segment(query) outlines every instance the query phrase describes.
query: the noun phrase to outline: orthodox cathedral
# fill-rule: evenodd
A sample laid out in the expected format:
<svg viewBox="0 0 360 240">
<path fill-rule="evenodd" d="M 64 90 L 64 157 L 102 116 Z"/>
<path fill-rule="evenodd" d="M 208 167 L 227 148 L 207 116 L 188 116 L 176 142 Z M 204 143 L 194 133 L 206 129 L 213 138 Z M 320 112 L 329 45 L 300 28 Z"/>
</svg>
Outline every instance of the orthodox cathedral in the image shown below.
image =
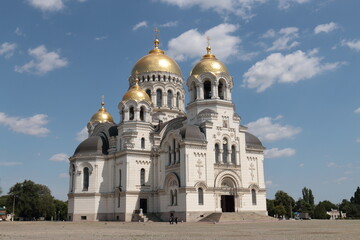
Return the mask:
<svg viewBox="0 0 360 240">
<path fill-rule="evenodd" d="M 147 217 L 155 217 L 160 220 L 168 220 L 171 215 L 182 221 L 198 221 L 214 213 L 231 212 L 249 212 L 267 215 L 266 206 L 266 192 L 264 178 L 264 147 L 257 137 L 247 132 L 247 127 L 240 124 L 241 118 L 235 111 L 235 107 L 232 101 L 232 91 L 234 82 L 225 65 L 212 54 L 210 45 L 206 48 L 207 52 L 192 69 L 186 83 L 189 95 L 189 103 L 185 106 L 184 78 L 178 64 L 160 49 L 158 37 L 155 38 L 153 50 L 136 62 L 129 78 L 129 88 L 117 106 L 122 119 L 117 124 L 106 110 L 102 99 L 101 107 L 91 118 L 87 126 L 89 135 L 87 139 L 80 143 L 69 160 L 68 221 L 140 221 Z"/>
</svg>

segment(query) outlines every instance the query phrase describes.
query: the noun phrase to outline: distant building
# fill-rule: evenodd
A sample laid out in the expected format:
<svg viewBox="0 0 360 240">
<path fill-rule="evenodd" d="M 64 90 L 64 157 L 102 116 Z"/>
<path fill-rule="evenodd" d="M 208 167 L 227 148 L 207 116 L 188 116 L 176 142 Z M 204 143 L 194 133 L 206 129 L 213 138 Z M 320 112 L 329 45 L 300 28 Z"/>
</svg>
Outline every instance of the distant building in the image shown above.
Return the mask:
<svg viewBox="0 0 360 240">
<path fill-rule="evenodd" d="M 346 213 L 342 212 L 343 211 L 339 211 L 336 209 L 331 209 L 331 211 L 328 211 L 327 214 L 328 215 L 330 216 L 330 220 L 335 220 L 339 218 L 346 218 Z"/>
<path fill-rule="evenodd" d="M 153 214 L 165 221 L 172 215 L 184 221 L 198 221 L 207 214 L 226 212 L 255 212 L 266 216 L 266 192 L 264 178 L 264 147 L 258 138 L 247 131 L 247 127 L 240 125 L 241 118 L 235 111 L 235 106 L 232 101 L 232 93 L 234 89 L 234 82 L 225 65 L 212 54 L 210 46 L 207 47 L 207 54 L 194 66 L 186 83 L 190 101 L 185 109 L 185 98 L 184 79 L 177 63 L 158 48 L 160 40 L 156 39 L 154 49 L 136 63 L 129 78 L 129 89 L 117 106 L 122 119 L 116 124 L 112 117 L 104 108 L 104 101 L 98 112 L 94 114 L 87 126 L 89 135 L 77 148 L 70 158 L 69 169 L 70 180 L 68 198 L 68 220 L 77 221 L 85 220 L 90 221 L 106 220 L 129 221 L 136 221 L 139 214 Z M 233 94 L 239 94 L 237 89 Z"/>
<path fill-rule="evenodd" d="M 0 221 L 9 221 L 11 219 L 11 215 L 9 214 L 7 214 L 5 206 L 4 207 L 0 207 Z"/>
<path fill-rule="evenodd" d="M 7 216 L 6 212 L 6 208 L 4 207 L 0 207 L 0 219 L 2 220 L 6 220 Z"/>
</svg>

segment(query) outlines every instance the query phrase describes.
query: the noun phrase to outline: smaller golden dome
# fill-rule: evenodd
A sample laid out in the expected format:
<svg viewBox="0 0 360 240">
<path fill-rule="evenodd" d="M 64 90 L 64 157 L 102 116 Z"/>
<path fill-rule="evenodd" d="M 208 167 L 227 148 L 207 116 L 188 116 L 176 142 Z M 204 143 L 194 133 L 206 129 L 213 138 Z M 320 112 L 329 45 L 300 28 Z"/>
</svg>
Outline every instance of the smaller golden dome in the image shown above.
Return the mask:
<svg viewBox="0 0 360 240">
<path fill-rule="evenodd" d="M 137 102 L 139 102 L 143 100 L 148 102 L 150 105 L 151 101 L 151 100 L 149 96 L 138 84 L 138 79 L 135 80 L 135 85 L 134 85 L 125 93 L 123 97 L 122 102 L 124 102 L 128 100 L 133 100 Z"/>
<path fill-rule="evenodd" d="M 205 72 L 211 72 L 215 74 L 217 74 L 223 72 L 228 73 L 227 67 L 212 54 L 211 53 L 211 48 L 208 44 L 207 48 L 207 54 L 205 54 L 202 58 L 193 68 L 190 73 L 191 76 L 195 76 L 195 77 Z"/>
<path fill-rule="evenodd" d="M 90 123 L 101 122 L 99 123 L 109 122 L 114 123 L 113 119 L 110 113 L 108 113 L 104 107 L 104 97 L 102 97 L 101 108 L 91 117 L 90 122 Z"/>
</svg>

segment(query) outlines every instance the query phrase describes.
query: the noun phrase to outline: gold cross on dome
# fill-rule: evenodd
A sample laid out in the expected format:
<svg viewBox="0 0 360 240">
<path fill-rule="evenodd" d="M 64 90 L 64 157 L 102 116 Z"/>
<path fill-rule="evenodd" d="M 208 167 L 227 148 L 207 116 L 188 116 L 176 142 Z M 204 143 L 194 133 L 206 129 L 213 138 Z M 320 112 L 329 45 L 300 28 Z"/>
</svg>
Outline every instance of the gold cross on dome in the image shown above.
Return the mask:
<svg viewBox="0 0 360 240">
<path fill-rule="evenodd" d="M 206 37 L 207 41 L 207 45 L 210 46 L 210 37 L 208 36 Z"/>
<path fill-rule="evenodd" d="M 158 35 L 159 31 L 158 27 L 155 27 L 154 31 L 155 33 L 155 38 L 158 39 Z"/>
</svg>

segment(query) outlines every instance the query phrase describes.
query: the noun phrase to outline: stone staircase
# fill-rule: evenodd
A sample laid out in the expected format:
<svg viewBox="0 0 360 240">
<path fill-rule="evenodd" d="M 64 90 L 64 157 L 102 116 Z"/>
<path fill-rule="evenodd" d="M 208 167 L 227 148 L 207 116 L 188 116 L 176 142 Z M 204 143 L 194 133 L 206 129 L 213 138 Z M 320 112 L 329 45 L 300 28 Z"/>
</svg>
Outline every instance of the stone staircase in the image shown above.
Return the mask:
<svg viewBox="0 0 360 240">
<path fill-rule="evenodd" d="M 154 213 L 149 213 L 143 214 L 145 213 L 139 213 L 135 212 L 132 217 L 132 222 L 162 222 L 161 218 L 159 217 Z"/>
<path fill-rule="evenodd" d="M 239 213 L 231 212 L 233 213 L 228 212 L 224 213 L 213 213 L 205 217 L 198 222 L 211 222 L 216 223 L 237 222 L 261 222 L 274 221 L 278 221 L 278 219 L 253 212 L 243 212 Z"/>
</svg>

